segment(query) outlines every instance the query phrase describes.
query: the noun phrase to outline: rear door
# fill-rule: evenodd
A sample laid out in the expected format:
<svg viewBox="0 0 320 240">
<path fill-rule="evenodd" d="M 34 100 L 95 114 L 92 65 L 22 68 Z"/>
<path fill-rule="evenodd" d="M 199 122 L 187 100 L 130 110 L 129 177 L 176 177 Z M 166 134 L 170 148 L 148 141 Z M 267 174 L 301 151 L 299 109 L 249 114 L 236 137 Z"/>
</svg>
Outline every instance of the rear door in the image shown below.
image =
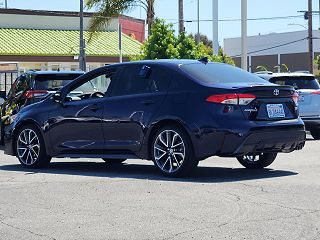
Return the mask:
<svg viewBox="0 0 320 240">
<path fill-rule="evenodd" d="M 294 87 L 297 91 L 299 95 L 299 113 L 301 117 L 320 117 L 320 88 L 319 84 L 316 79 L 312 76 L 300 76 L 298 77 L 286 77 L 276 78 L 270 79 L 270 81 L 280 85 L 289 85 Z"/>
<path fill-rule="evenodd" d="M 149 66 L 140 64 L 122 66 L 120 68 L 111 91 L 104 106 L 103 119 L 102 123 L 105 140 L 105 145 L 107 149 L 115 149 L 120 151 L 123 153 L 125 151 L 134 152 L 139 150 L 144 137 L 146 127 L 153 115 L 161 105 L 165 97 L 170 81 L 170 75 L 166 72 L 164 68 L 155 65 Z"/>
</svg>

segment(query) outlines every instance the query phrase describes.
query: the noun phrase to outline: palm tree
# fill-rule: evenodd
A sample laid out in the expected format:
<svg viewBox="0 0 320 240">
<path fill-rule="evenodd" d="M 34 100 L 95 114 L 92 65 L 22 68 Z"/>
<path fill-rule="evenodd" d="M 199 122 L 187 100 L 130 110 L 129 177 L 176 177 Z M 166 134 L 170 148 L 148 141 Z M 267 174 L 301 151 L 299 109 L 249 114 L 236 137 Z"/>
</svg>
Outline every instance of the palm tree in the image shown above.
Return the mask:
<svg viewBox="0 0 320 240">
<path fill-rule="evenodd" d="M 87 0 L 86 3 L 87 8 L 92 9 L 98 9 L 94 16 L 90 22 L 89 28 L 89 32 L 91 32 L 91 36 L 95 32 L 102 29 L 111 19 L 112 17 L 116 17 L 124 13 L 129 11 L 133 8 L 137 7 L 141 7 L 145 10 L 147 15 L 148 32 L 149 36 L 151 32 L 151 26 L 154 20 L 155 14 L 154 10 L 154 6 L 155 0 Z"/>
</svg>

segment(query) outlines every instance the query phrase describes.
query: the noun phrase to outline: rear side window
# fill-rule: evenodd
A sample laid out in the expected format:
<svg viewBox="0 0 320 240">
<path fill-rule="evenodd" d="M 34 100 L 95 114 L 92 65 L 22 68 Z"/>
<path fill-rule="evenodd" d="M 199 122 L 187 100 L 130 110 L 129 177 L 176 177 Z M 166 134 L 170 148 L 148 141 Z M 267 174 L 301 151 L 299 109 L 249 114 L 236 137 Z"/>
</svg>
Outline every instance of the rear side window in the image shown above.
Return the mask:
<svg viewBox="0 0 320 240">
<path fill-rule="evenodd" d="M 60 89 L 66 85 L 71 82 L 76 78 L 82 75 L 80 74 L 39 74 L 34 77 L 35 81 L 34 88 L 36 90 L 53 90 L 55 91 Z"/>
<path fill-rule="evenodd" d="M 270 82 L 280 85 L 287 85 L 292 86 L 296 89 L 298 90 L 301 89 L 320 89 L 320 86 L 317 80 L 313 77 L 303 76 L 305 77 L 282 77 L 272 78 L 271 77 Z"/>
<path fill-rule="evenodd" d="M 217 84 L 221 84 L 226 83 L 226 84 L 239 83 L 266 83 L 266 80 L 263 79 L 248 72 L 236 67 L 230 65 L 224 64 L 210 63 L 206 64 L 200 63 L 193 63 L 191 64 L 180 65 L 182 66 L 180 68 L 201 83 L 207 85 Z"/>
<path fill-rule="evenodd" d="M 130 95 L 147 93 L 158 92 L 164 92 L 168 89 L 170 82 L 170 75 L 161 67 L 156 66 L 136 65 L 131 65 L 129 66 L 122 67 L 121 72 L 117 78 L 116 83 L 112 92 L 112 96 Z"/>
</svg>

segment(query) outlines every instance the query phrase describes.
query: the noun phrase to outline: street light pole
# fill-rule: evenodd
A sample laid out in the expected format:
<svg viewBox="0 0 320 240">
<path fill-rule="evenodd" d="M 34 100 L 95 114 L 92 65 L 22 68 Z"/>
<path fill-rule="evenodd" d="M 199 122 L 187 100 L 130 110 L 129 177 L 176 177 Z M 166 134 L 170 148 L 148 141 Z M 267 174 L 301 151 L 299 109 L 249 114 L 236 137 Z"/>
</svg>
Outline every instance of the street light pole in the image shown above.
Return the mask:
<svg viewBox="0 0 320 240">
<path fill-rule="evenodd" d="M 213 54 L 218 54 L 219 50 L 218 26 L 218 0 L 212 0 L 213 14 L 213 23 L 212 21 L 213 27 Z"/>
<path fill-rule="evenodd" d="M 79 67 L 82 71 L 86 71 L 85 51 L 85 47 L 84 32 L 83 20 L 84 16 L 83 11 L 83 0 L 80 0 L 80 41 L 79 58 Z"/>
<path fill-rule="evenodd" d="M 246 71 L 248 70 L 247 59 L 247 54 L 248 50 L 247 43 L 247 0 L 241 0 L 241 67 Z"/>
<path fill-rule="evenodd" d="M 309 52 L 308 56 L 309 70 L 310 73 L 313 73 L 313 44 L 312 27 L 312 0 L 308 0 L 308 38 Z"/>
<path fill-rule="evenodd" d="M 201 1 L 197 0 L 197 39 L 196 37 L 197 41 L 196 41 L 198 45 L 200 42 L 200 2 Z"/>
<path fill-rule="evenodd" d="M 5 9 L 9 8 L 8 7 L 7 0 L 5 0 Z"/>
</svg>

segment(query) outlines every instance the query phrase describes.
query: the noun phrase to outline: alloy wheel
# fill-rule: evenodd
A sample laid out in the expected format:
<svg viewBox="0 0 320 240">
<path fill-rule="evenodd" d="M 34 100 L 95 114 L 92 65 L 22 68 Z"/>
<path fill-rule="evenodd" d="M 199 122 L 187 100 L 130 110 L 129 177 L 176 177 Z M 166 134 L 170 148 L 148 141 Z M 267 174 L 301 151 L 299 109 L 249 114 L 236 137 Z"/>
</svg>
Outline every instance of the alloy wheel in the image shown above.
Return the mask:
<svg viewBox="0 0 320 240">
<path fill-rule="evenodd" d="M 176 131 L 170 130 L 163 130 L 158 136 L 155 140 L 153 148 L 154 152 L 154 160 L 158 167 L 163 171 L 167 173 L 172 173 L 178 171 L 183 164 L 185 157 L 185 146 L 184 142 L 182 138 Z"/>
<path fill-rule="evenodd" d="M 36 132 L 31 129 L 23 129 L 25 130 L 21 131 L 18 137 L 17 144 L 17 154 L 21 162 L 26 165 L 33 165 L 37 160 L 39 156 L 40 152 L 40 142 Z"/>
<path fill-rule="evenodd" d="M 244 155 L 243 158 L 243 160 L 249 162 L 249 163 L 253 163 L 259 161 L 260 157 L 260 155 Z"/>
</svg>

